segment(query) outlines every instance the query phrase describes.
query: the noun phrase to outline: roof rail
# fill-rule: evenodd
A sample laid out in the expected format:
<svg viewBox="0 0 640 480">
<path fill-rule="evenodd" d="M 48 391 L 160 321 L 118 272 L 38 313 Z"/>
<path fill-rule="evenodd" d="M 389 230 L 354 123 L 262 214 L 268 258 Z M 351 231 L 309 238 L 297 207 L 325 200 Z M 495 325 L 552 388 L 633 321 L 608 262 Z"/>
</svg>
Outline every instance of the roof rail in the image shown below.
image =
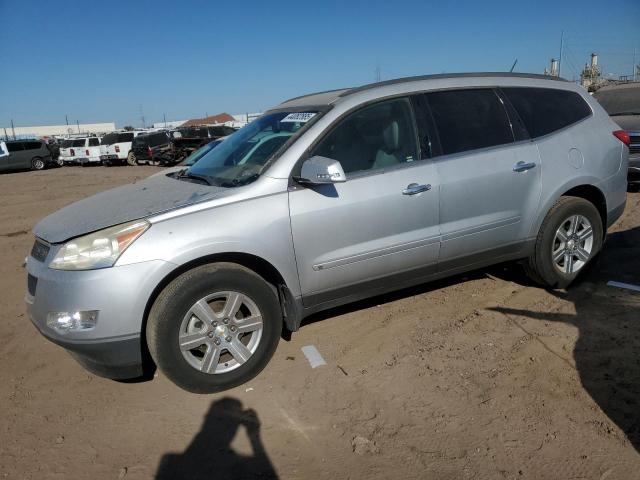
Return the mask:
<svg viewBox="0 0 640 480">
<path fill-rule="evenodd" d="M 495 77 L 528 78 L 561 81 L 566 82 L 565 78 L 540 74 L 526 73 L 500 72 L 471 72 L 467 73 L 436 74 L 398 78 L 364 85 L 359 87 L 351 88 L 338 96 L 343 97 L 362 91 L 383 86 L 405 83 L 416 81 L 455 78 L 469 78 L 474 77 L 491 78 Z"/>
</svg>

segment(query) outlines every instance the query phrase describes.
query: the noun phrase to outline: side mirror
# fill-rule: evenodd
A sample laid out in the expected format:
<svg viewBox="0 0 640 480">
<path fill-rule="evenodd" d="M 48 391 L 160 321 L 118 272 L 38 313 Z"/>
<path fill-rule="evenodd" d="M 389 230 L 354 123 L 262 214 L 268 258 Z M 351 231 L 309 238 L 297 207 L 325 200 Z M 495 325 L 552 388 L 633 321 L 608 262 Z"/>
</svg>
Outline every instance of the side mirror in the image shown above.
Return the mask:
<svg viewBox="0 0 640 480">
<path fill-rule="evenodd" d="M 343 169 L 339 161 L 320 156 L 315 156 L 308 159 L 302 164 L 300 177 L 296 179 L 301 183 L 312 184 L 329 184 L 343 182 L 347 180 Z"/>
</svg>

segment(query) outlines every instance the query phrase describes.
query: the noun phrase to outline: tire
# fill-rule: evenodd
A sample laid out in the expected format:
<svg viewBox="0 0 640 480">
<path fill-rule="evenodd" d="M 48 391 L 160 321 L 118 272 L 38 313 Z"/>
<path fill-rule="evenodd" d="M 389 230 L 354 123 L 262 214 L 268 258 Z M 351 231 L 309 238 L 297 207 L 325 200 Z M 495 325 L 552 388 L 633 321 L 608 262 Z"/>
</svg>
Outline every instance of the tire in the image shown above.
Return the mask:
<svg viewBox="0 0 640 480">
<path fill-rule="evenodd" d="M 554 288 L 566 288 L 584 272 L 602 248 L 604 233 L 602 220 L 598 211 L 592 203 L 582 198 L 567 196 L 559 199 L 548 212 L 542 224 L 535 242 L 534 251 L 524 264 L 525 270 L 529 277 L 536 282 L 544 286 Z M 589 227 L 592 233 L 589 237 Z"/>
<path fill-rule="evenodd" d="M 44 160 L 40 157 L 34 157 L 31 161 L 31 170 L 38 171 L 38 170 L 42 170 L 45 168 L 46 164 Z"/>
<path fill-rule="evenodd" d="M 137 165 L 137 161 L 135 155 L 131 150 L 128 154 L 127 159 L 126 161 L 128 165 L 133 166 Z"/>
<path fill-rule="evenodd" d="M 216 263 L 197 267 L 184 273 L 169 283 L 156 299 L 150 311 L 146 328 L 146 339 L 151 356 L 162 372 L 176 385 L 192 393 L 213 393 L 228 389 L 246 382 L 254 377 L 266 366 L 276 349 L 282 329 L 282 316 L 276 290 L 261 277 L 249 269 L 233 263 Z M 233 304 L 241 306 L 225 320 L 223 309 Z M 188 344 L 195 347 L 190 350 L 181 347 L 180 338 L 184 343 L 188 337 L 193 340 Z M 261 325 L 256 327 L 258 320 L 247 321 L 248 317 L 256 319 L 261 315 Z M 234 355 L 227 347 L 236 349 Z"/>
</svg>

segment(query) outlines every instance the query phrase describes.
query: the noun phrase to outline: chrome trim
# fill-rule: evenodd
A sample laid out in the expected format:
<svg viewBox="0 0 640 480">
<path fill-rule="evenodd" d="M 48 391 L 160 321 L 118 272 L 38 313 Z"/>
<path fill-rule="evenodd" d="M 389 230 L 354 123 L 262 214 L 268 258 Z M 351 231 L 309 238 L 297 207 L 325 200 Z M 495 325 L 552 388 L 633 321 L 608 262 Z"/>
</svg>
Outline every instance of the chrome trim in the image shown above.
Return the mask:
<svg viewBox="0 0 640 480">
<path fill-rule="evenodd" d="M 414 195 L 427 191 L 431 190 L 432 187 L 431 184 L 423 184 L 411 183 L 402 192 L 403 195 Z"/>
</svg>

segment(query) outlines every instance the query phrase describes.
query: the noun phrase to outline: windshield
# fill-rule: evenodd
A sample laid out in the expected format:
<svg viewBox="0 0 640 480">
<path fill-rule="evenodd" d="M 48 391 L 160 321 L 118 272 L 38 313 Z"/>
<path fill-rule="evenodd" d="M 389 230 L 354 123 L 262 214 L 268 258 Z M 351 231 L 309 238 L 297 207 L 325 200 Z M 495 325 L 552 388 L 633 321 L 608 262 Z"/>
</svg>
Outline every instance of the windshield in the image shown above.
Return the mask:
<svg viewBox="0 0 640 480">
<path fill-rule="evenodd" d="M 236 132 L 224 140 L 220 145 L 206 153 L 196 164 L 189 168 L 187 173 L 196 176 L 205 177 L 211 184 L 226 187 L 233 187 L 246 184 L 256 179 L 261 173 L 267 162 L 288 139 L 302 131 L 311 119 L 316 116 L 317 112 L 276 112 L 266 114 Z"/>
<path fill-rule="evenodd" d="M 186 166 L 188 167 L 193 165 L 201 158 L 209 152 L 214 147 L 222 142 L 222 140 L 216 140 L 211 142 L 196 150 L 184 160 L 179 164 L 182 166 Z"/>
<path fill-rule="evenodd" d="M 118 137 L 118 133 L 111 133 L 106 135 L 105 135 L 102 140 L 102 145 L 110 145 L 114 143 L 116 143 Z"/>
</svg>

